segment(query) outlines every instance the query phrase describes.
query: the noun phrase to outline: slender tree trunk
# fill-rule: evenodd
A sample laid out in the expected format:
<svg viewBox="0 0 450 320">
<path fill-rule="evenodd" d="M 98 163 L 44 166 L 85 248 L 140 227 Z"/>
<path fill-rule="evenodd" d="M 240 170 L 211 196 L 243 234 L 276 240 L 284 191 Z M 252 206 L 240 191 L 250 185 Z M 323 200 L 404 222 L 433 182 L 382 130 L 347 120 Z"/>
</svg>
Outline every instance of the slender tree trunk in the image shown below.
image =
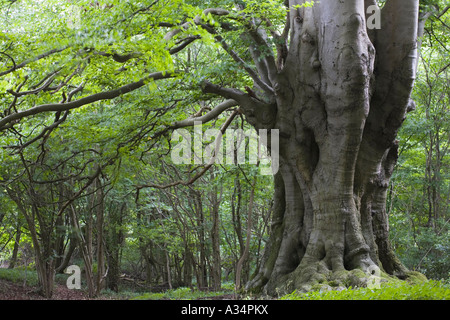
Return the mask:
<svg viewBox="0 0 450 320">
<path fill-rule="evenodd" d="M 168 251 L 165 248 L 164 252 L 165 256 L 166 270 L 167 277 L 167 281 L 169 288 L 169 289 L 173 289 L 172 282 L 171 272 L 170 263 L 170 259 Z"/>
<path fill-rule="evenodd" d="M 203 211 L 201 196 L 198 192 L 194 192 L 193 197 L 194 195 L 194 204 L 196 212 L 197 218 L 198 233 L 199 249 L 199 261 L 197 267 L 198 269 L 196 273 L 197 275 L 197 284 L 199 288 L 204 288 L 208 286 L 207 268 L 206 251 L 205 223 L 205 219 Z"/>
<path fill-rule="evenodd" d="M 185 244 L 184 256 L 183 275 L 183 281 L 185 286 L 187 286 L 191 287 L 192 285 L 193 265 L 193 261 L 192 254 L 191 250 L 189 246 L 189 238 L 187 238 Z"/>
<path fill-rule="evenodd" d="M 253 218 L 252 220 L 255 187 L 257 179 L 256 175 L 252 184 L 248 206 L 247 227 L 246 238 L 244 250 L 236 266 L 236 273 L 235 290 L 238 291 L 241 289 L 241 282 L 242 270 L 245 263 L 249 261 L 250 247 L 251 237 L 253 225 Z"/>
<path fill-rule="evenodd" d="M 120 291 L 119 290 L 120 266 L 120 250 L 123 239 L 122 223 L 126 207 L 126 203 L 123 203 L 119 208 L 111 209 L 110 207 L 107 228 L 106 257 L 108 268 L 107 277 L 106 279 L 108 288 L 116 292 Z M 148 257 L 147 256 L 142 237 L 139 237 L 139 247 L 142 253 L 146 266 Z M 141 214 L 138 212 L 138 224 L 141 224 Z"/>
<path fill-rule="evenodd" d="M 89 240 L 86 239 L 81 230 L 78 218 L 75 209 L 72 204 L 70 208 L 71 215 L 71 219 L 73 230 L 77 237 L 77 242 L 81 251 L 85 266 L 86 277 L 86 281 L 88 286 L 88 293 L 89 297 L 95 297 L 96 293 L 95 286 L 95 278 L 93 272 L 93 260 L 92 253 L 88 250 L 90 250 Z"/>
<path fill-rule="evenodd" d="M 241 207 L 242 193 L 240 181 L 239 176 L 239 172 L 235 179 L 235 186 L 232 197 L 231 201 L 232 217 L 233 224 L 236 236 L 238 241 L 239 247 L 239 257 L 243 255 L 245 245 L 242 234 L 242 227 L 240 214 L 241 212 Z"/>
<path fill-rule="evenodd" d="M 22 231 L 21 230 L 22 226 L 18 218 L 17 220 L 16 235 L 15 235 L 13 251 L 8 267 L 9 269 L 13 269 L 15 267 L 17 260 L 19 247 L 21 235 Z"/>
<path fill-rule="evenodd" d="M 219 291 L 221 287 L 221 278 L 222 270 L 221 266 L 220 245 L 220 232 L 219 223 L 220 225 L 219 208 L 220 204 L 222 195 L 222 191 L 221 189 L 219 198 L 217 194 L 218 193 L 217 186 L 210 192 L 211 200 L 212 231 L 211 231 L 213 260 L 212 267 L 212 284 L 213 290 Z M 215 176 L 211 176 L 211 180 L 213 180 Z"/>
<path fill-rule="evenodd" d="M 98 188 L 96 195 L 97 204 L 96 205 L 96 218 L 97 240 L 97 251 L 96 249 L 97 256 L 96 295 L 99 295 L 104 286 L 104 280 L 106 275 L 106 271 L 104 257 L 105 257 L 104 242 L 104 199 L 103 190 L 101 184 L 100 179 L 97 178 L 95 184 L 94 182 L 94 187 Z"/>
<path fill-rule="evenodd" d="M 57 272 L 55 273 L 64 273 L 64 271 L 69 265 L 71 257 L 77 246 L 77 241 L 75 236 L 74 236 L 71 231 L 69 238 L 70 237 L 69 247 L 66 253 L 65 254 L 64 258 L 60 264 L 58 266 L 55 271 Z"/>
<path fill-rule="evenodd" d="M 64 222 L 64 215 L 60 215 L 56 217 L 56 226 L 55 231 L 56 235 L 55 244 L 55 255 L 56 253 L 55 262 L 55 266 L 59 267 L 61 264 L 64 258 L 65 242 L 65 238 L 66 234 Z"/>
<path fill-rule="evenodd" d="M 35 261 L 38 278 L 40 293 L 46 298 L 51 298 L 53 294 L 54 279 L 55 273 L 55 262 L 52 255 L 52 244 L 51 233 L 48 233 L 48 228 L 45 224 L 44 220 L 39 215 L 37 207 L 33 203 L 31 206 L 31 212 L 27 212 L 25 205 L 20 197 L 11 189 L 7 188 L 8 196 L 16 203 L 17 207 L 24 217 L 26 221 L 31 238 L 35 255 Z M 40 228 L 39 233 L 35 226 L 38 224 Z M 39 223 L 35 220 L 36 216 Z"/>
</svg>

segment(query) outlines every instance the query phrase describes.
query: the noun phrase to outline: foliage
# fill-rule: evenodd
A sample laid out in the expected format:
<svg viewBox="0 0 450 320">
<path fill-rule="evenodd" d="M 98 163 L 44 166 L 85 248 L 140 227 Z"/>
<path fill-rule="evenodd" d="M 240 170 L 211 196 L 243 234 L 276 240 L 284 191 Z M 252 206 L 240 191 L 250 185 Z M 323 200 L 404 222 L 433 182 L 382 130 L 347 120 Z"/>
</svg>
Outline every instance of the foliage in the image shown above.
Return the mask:
<svg viewBox="0 0 450 320">
<path fill-rule="evenodd" d="M 449 247 L 450 240 L 449 235 L 450 208 L 449 204 L 450 186 L 450 160 L 449 156 L 450 144 L 450 127 L 449 108 L 450 104 L 448 34 L 449 13 L 434 17 L 427 22 L 426 34 L 423 39 L 423 45 L 416 84 L 413 95 L 416 105 L 416 110 L 408 115 L 399 134 L 400 146 L 400 157 L 391 182 L 388 204 L 390 211 L 391 240 L 399 257 L 410 270 L 417 270 L 434 279 L 448 279 L 450 270 Z"/>
<path fill-rule="evenodd" d="M 31 268 L 20 268 L 8 269 L 0 268 L 0 279 L 2 279 L 10 281 L 16 283 L 25 284 L 29 286 L 37 286 L 38 284 L 38 277 L 36 271 Z"/>
<path fill-rule="evenodd" d="M 322 292 L 318 291 L 305 293 L 300 293 L 294 292 L 279 298 L 282 300 L 450 300 L 450 285 L 441 281 L 431 280 L 429 281 L 412 285 L 406 282 L 382 283 L 380 289 L 358 288 L 350 288 L 339 291 L 338 290 L 326 291 Z"/>
<path fill-rule="evenodd" d="M 176 289 L 167 291 L 160 293 L 149 293 L 138 296 L 133 298 L 132 300 L 168 300 L 166 299 L 173 300 L 192 300 L 200 298 L 211 298 L 216 296 L 227 295 L 231 294 L 234 292 L 226 291 L 206 292 L 198 290 L 185 287 L 181 287 Z"/>
</svg>

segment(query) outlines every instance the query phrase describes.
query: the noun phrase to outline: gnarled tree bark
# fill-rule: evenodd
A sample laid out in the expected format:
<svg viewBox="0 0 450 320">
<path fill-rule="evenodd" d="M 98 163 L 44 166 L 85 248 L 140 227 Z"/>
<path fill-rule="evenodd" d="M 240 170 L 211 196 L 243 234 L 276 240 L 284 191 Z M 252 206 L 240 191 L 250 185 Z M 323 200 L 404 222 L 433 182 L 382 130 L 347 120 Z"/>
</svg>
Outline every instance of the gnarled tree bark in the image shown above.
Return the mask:
<svg viewBox="0 0 450 320">
<path fill-rule="evenodd" d="M 397 133 L 407 113 L 415 107 L 410 97 L 414 82 L 417 62 L 419 18 L 419 5 L 417 0 L 388 0 L 381 10 L 381 29 L 369 30 L 366 23 L 368 7 L 377 3 L 370 0 L 320 1 L 311 7 L 303 6 L 304 0 L 292 0 L 288 3 L 290 10 L 285 30 L 290 29 L 289 40 L 274 32 L 279 44 L 278 57 L 259 54 L 261 46 L 268 45 L 268 34 L 256 24 L 249 23 L 248 35 L 254 39 L 255 48 L 250 48 L 260 80 L 256 82 L 251 94 L 257 93 L 257 97 L 236 89 L 223 88 L 208 82 L 203 83 L 203 91 L 217 94 L 237 102 L 252 125 L 257 129 L 279 129 L 280 170 L 275 177 L 274 212 L 270 238 L 265 249 L 263 263 L 246 289 L 263 290 L 273 295 L 298 289 L 308 290 L 313 285 L 333 278 L 337 284 L 348 282 L 349 278 L 358 279 L 364 285 L 364 274 L 377 267 L 389 274 L 404 278 L 408 272 L 394 254 L 388 238 L 388 219 L 385 208 L 387 187 L 398 156 Z M 257 84 L 262 82 L 273 89 L 273 93 Z"/>
</svg>

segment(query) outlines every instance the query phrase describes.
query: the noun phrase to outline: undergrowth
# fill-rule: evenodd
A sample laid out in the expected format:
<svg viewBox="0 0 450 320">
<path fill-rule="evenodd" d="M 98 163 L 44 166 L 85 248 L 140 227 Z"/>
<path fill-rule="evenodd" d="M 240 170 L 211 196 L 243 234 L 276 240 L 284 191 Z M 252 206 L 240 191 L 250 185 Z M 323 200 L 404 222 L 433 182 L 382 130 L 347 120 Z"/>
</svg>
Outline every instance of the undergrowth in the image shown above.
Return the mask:
<svg viewBox="0 0 450 320">
<path fill-rule="evenodd" d="M 183 287 L 174 289 L 159 293 L 146 293 L 136 297 L 132 300 L 193 300 L 203 298 L 211 298 L 216 296 L 220 296 L 224 295 L 233 294 L 233 292 L 227 291 L 209 292 L 201 291 L 196 289 L 192 289 L 187 287 Z"/>
<path fill-rule="evenodd" d="M 17 267 L 19 268 L 10 269 L 0 268 L 0 279 L 2 279 L 10 281 L 14 283 L 19 283 L 25 285 L 32 286 L 36 286 L 38 283 L 38 277 L 36 271 L 31 269 L 27 269 L 23 267 Z"/>
<path fill-rule="evenodd" d="M 280 298 L 280 300 L 450 300 L 450 284 L 443 281 L 430 280 L 419 283 L 411 284 L 405 281 L 404 282 L 382 283 L 379 289 L 359 288 L 350 288 L 339 291 L 338 290 L 322 291 L 316 291 L 304 293 L 298 293 L 295 291 Z"/>
</svg>

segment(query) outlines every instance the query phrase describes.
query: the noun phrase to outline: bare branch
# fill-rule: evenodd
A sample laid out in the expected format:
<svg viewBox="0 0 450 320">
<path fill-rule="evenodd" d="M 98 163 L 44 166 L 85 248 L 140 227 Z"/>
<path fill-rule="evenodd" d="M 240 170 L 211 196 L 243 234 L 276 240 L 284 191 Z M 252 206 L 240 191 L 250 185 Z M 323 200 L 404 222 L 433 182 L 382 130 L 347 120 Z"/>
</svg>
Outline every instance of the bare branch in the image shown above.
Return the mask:
<svg viewBox="0 0 450 320">
<path fill-rule="evenodd" d="M 261 54 L 256 58 L 265 62 L 267 69 L 269 79 L 273 79 L 276 75 L 278 70 L 276 64 L 274 55 L 272 53 L 272 49 L 271 45 L 267 42 L 268 37 L 264 29 L 258 28 L 255 22 L 252 22 L 247 25 L 248 32 L 251 37 L 259 47 L 264 47 L 269 54 L 261 55 Z M 266 23 L 270 24 L 270 20 L 266 19 Z M 257 51 L 260 52 L 260 50 Z"/>
<path fill-rule="evenodd" d="M 13 65 L 13 69 L 17 68 L 16 67 L 16 63 L 14 59 L 8 54 L 4 52 L 0 52 L 0 54 L 2 54 L 6 56 L 12 61 Z"/>
<path fill-rule="evenodd" d="M 42 132 L 32 139 L 21 145 L 16 146 L 12 146 L 12 148 L 16 148 L 21 150 L 20 151 L 37 141 L 41 139 L 42 137 L 47 136 L 56 128 L 62 123 L 66 120 L 69 113 L 69 111 L 65 111 L 63 117 L 57 120 L 52 124 L 51 125 L 44 128 Z"/>
<path fill-rule="evenodd" d="M 216 94 L 221 96 L 227 99 L 232 99 L 236 101 L 241 105 L 247 105 L 252 103 L 254 98 L 252 98 L 247 94 L 240 90 L 232 88 L 226 88 L 212 83 L 208 81 L 204 81 L 202 85 L 202 88 L 203 92 L 208 93 Z"/>
<path fill-rule="evenodd" d="M 274 30 L 272 23 L 267 19 L 265 19 L 266 24 L 269 28 L 272 36 L 275 40 L 277 51 L 277 57 L 276 66 L 280 72 L 284 67 L 285 61 L 287 57 L 288 49 L 287 40 L 289 35 L 290 27 L 290 12 L 288 9 L 286 15 L 286 20 L 284 28 L 282 33 L 280 34 L 278 31 Z"/>
</svg>

